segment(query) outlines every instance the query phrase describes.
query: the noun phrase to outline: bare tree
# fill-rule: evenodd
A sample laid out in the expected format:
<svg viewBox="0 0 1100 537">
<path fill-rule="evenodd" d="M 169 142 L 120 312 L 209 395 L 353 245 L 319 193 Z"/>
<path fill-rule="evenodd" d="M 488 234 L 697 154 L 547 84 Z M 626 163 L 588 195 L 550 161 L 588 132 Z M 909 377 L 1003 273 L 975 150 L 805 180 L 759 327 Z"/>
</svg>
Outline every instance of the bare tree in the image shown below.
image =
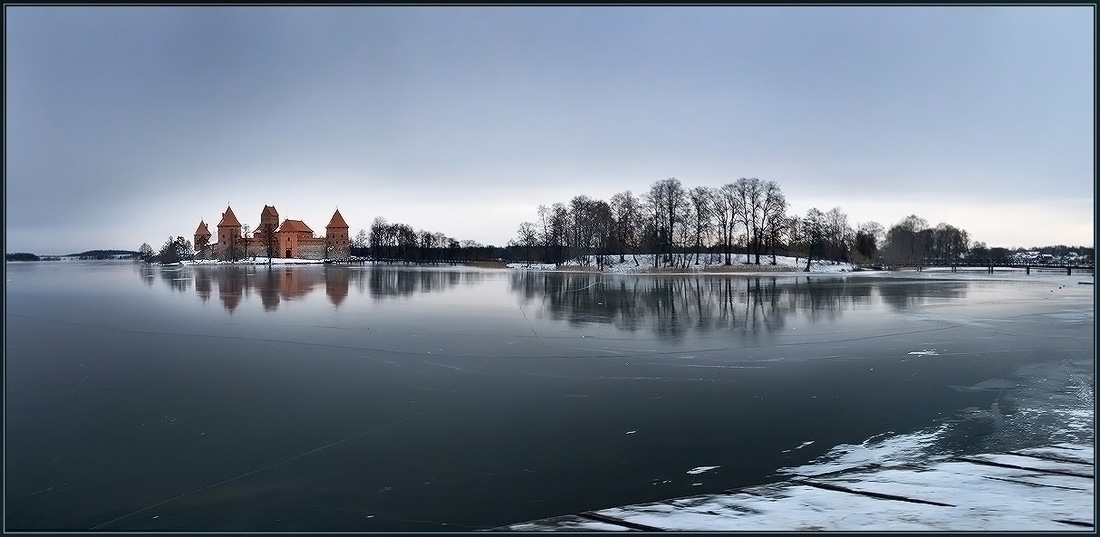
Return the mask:
<svg viewBox="0 0 1100 537">
<path fill-rule="evenodd" d="M 829 246 L 828 257 L 834 260 L 848 261 L 853 237 L 853 233 L 847 222 L 847 215 L 841 211 L 840 207 L 833 207 L 826 215 L 826 230 Z"/>
<path fill-rule="evenodd" d="M 578 195 L 570 200 L 569 209 L 569 232 L 567 236 L 567 245 L 573 249 L 573 256 L 586 256 L 589 252 L 590 240 L 593 224 L 591 214 L 592 199 L 584 195 Z"/>
<path fill-rule="evenodd" d="M 526 263 L 530 266 L 531 260 L 531 248 L 538 246 L 538 234 L 535 225 L 530 222 L 522 222 L 517 232 L 517 238 L 513 243 L 526 249 Z"/>
<path fill-rule="evenodd" d="M 785 218 L 781 236 L 787 245 L 788 254 L 795 253 L 797 261 L 797 256 L 803 246 L 802 223 L 802 219 L 797 215 L 791 215 Z"/>
<path fill-rule="evenodd" d="M 770 248 L 772 256 L 772 265 L 776 265 L 776 246 L 784 226 L 787 207 L 787 202 L 778 184 L 773 181 L 769 181 L 763 184 L 763 198 L 760 213 L 760 231 L 759 236 L 766 240 Z M 756 254 L 756 264 L 759 265 L 760 251 L 758 238 L 758 248 Z"/>
<path fill-rule="evenodd" d="M 743 214 L 744 201 L 741 195 L 741 188 L 738 187 L 738 183 L 729 183 L 721 187 L 720 192 L 725 215 L 723 218 L 726 223 L 726 228 L 723 234 L 725 237 L 725 264 L 730 266 L 731 262 L 732 249 L 734 244 L 737 227 Z"/>
<path fill-rule="evenodd" d="M 611 197 L 611 207 L 614 215 L 617 240 L 620 247 L 620 262 L 625 262 L 624 250 L 629 249 L 632 253 L 637 267 L 638 263 L 637 257 L 642 231 L 642 214 L 641 201 L 629 189 Z"/>
<path fill-rule="evenodd" d="M 551 235 L 548 243 L 552 249 L 556 250 L 554 260 L 558 263 L 565 260 L 567 247 L 566 246 L 569 223 L 569 213 L 568 209 L 564 203 L 558 202 L 551 205 L 550 224 L 550 231 Z"/>
<path fill-rule="evenodd" d="M 695 249 L 695 264 L 699 265 L 699 258 L 705 239 L 709 243 L 714 215 L 713 199 L 709 188 L 700 186 L 691 189 L 688 194 L 691 204 L 693 225 L 692 229 Z"/>
<path fill-rule="evenodd" d="M 806 215 L 801 224 L 801 228 L 803 239 L 806 245 L 807 259 L 805 271 L 809 273 L 812 259 L 815 253 L 821 258 L 827 242 L 827 224 L 825 214 L 815 207 L 808 210 Z"/>
<path fill-rule="evenodd" d="M 276 231 L 276 224 L 268 222 L 269 223 L 261 223 L 254 234 L 254 238 L 262 254 L 266 255 L 270 264 L 272 258 L 278 257 L 278 241 Z"/>
<path fill-rule="evenodd" d="M 933 230 L 933 235 L 930 247 L 929 256 L 937 261 L 953 264 L 957 263 L 959 259 L 968 252 L 968 233 L 949 224 L 940 223 Z"/>
<path fill-rule="evenodd" d="M 854 238 L 853 247 L 853 257 L 858 261 L 862 263 L 873 262 L 877 256 L 883 232 L 883 227 L 878 223 L 873 221 L 864 223 L 858 225 Z"/>
<path fill-rule="evenodd" d="M 250 258 L 253 254 L 251 233 L 251 229 L 248 224 L 244 224 L 241 226 L 242 232 L 242 237 L 241 244 L 242 254 L 244 258 Z"/>
<path fill-rule="evenodd" d="M 763 186 L 762 181 L 756 178 L 741 178 L 732 184 L 732 196 L 735 200 L 738 211 L 738 220 L 745 232 L 746 244 L 746 263 L 751 262 L 749 254 L 758 250 L 760 235 L 763 200 Z"/>
<path fill-rule="evenodd" d="M 417 231 L 418 240 L 422 254 L 422 259 L 434 261 L 436 244 L 435 241 L 435 236 L 433 233 L 423 230 Z"/>
<path fill-rule="evenodd" d="M 142 243 L 142 244 L 138 251 L 138 257 L 143 261 L 147 262 L 151 260 L 155 253 L 151 246 L 147 243 Z"/>
<path fill-rule="evenodd" d="M 382 250 L 388 246 L 387 241 L 389 230 L 389 225 L 384 217 L 378 216 L 373 221 L 370 229 L 369 240 L 370 253 L 373 258 L 377 259 L 385 257 L 386 253 Z"/>
<path fill-rule="evenodd" d="M 883 258 L 889 263 L 919 263 L 922 259 L 926 250 L 926 231 L 930 231 L 926 220 L 915 215 L 910 215 L 897 224 L 891 227 L 887 234 L 883 249 Z"/>
<path fill-rule="evenodd" d="M 667 264 L 671 265 L 673 251 L 676 244 L 676 229 L 685 222 L 684 213 L 689 207 L 685 190 L 679 180 L 675 178 L 668 178 L 654 183 L 645 197 L 653 218 L 655 238 L 660 249 L 659 253 L 664 255 Z M 659 263 L 656 256 L 655 261 L 655 267 Z"/>
<path fill-rule="evenodd" d="M 604 264 L 604 256 L 610 253 L 613 242 L 613 235 L 615 227 L 615 222 L 611 206 L 603 200 L 595 200 L 589 205 L 588 209 L 591 226 L 589 234 L 589 247 L 597 253 L 597 265 L 602 270 Z"/>
</svg>

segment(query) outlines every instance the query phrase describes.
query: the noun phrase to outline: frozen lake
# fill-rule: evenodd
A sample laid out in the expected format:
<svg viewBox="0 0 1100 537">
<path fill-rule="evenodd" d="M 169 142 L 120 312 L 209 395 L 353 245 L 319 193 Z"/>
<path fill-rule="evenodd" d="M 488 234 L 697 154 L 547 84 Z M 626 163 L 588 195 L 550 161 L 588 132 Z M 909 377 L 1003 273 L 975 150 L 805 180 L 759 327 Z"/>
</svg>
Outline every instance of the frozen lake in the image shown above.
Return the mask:
<svg viewBox="0 0 1100 537">
<path fill-rule="evenodd" d="M 1022 449 L 1061 442 L 1092 444 L 1094 416 L 1094 294 L 1093 275 L 945 273 L 749 276 L 645 276 L 539 273 L 482 269 L 319 266 L 291 267 L 157 267 L 125 262 L 68 261 L 6 264 L 6 529 L 197 531 L 461 531 L 778 481 L 809 465 L 822 469 L 860 457 L 899 460 Z"/>
</svg>

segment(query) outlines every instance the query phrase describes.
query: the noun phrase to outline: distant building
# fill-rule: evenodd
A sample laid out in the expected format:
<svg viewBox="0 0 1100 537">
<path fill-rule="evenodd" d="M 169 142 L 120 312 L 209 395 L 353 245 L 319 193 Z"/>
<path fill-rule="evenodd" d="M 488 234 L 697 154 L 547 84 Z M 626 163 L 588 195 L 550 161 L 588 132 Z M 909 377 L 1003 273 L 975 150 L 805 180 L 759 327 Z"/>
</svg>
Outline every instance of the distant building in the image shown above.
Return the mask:
<svg viewBox="0 0 1100 537">
<path fill-rule="evenodd" d="M 273 257 L 290 258 L 319 259 L 349 256 L 350 252 L 349 227 L 337 208 L 328 224 L 323 237 L 316 237 L 312 229 L 302 221 L 286 219 L 280 225 L 278 213 L 274 206 L 265 206 L 260 214 L 260 223 L 250 238 L 242 235 L 243 226 L 228 205 L 217 226 L 217 240 L 211 244 L 212 235 L 205 221 L 200 220 L 194 236 L 194 243 L 200 257 L 222 259 L 252 257 L 266 257 L 271 246 Z"/>
</svg>

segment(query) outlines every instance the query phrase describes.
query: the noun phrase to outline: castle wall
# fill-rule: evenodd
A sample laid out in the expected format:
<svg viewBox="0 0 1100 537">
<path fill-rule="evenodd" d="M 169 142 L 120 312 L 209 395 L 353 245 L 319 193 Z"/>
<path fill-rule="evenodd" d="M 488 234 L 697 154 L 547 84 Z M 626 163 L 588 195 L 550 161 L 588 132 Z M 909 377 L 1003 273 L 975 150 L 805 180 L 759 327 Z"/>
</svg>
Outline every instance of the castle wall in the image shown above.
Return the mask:
<svg viewBox="0 0 1100 537">
<path fill-rule="evenodd" d="M 323 244 L 299 244 L 297 258 L 308 259 L 322 259 L 325 257 L 324 252 L 325 249 Z"/>
</svg>

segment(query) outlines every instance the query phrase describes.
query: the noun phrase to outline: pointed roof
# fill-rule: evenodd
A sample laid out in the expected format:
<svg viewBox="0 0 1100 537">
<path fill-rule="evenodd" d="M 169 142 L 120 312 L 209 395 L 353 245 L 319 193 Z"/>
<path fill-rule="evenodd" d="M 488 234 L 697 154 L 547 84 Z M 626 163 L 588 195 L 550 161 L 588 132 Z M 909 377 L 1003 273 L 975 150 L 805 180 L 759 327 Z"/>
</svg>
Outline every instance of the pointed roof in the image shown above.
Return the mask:
<svg viewBox="0 0 1100 537">
<path fill-rule="evenodd" d="M 326 228 L 348 228 L 349 226 L 342 217 L 338 209 L 337 209 L 333 215 L 331 219 Z"/>
<path fill-rule="evenodd" d="M 278 214 L 274 206 L 265 205 L 261 213 L 261 217 L 268 216 L 273 216 L 278 217 Z"/>
<path fill-rule="evenodd" d="M 313 230 L 308 227 L 302 220 L 293 220 L 285 219 L 277 232 L 306 232 L 313 233 Z"/>
<path fill-rule="evenodd" d="M 227 206 L 227 210 L 222 214 L 222 218 L 217 227 L 240 227 L 241 225 L 239 221 L 235 216 L 231 208 L 232 207 Z"/>
<path fill-rule="evenodd" d="M 195 235 L 206 236 L 210 236 L 212 235 L 203 219 L 201 220 L 195 233 Z"/>
</svg>

